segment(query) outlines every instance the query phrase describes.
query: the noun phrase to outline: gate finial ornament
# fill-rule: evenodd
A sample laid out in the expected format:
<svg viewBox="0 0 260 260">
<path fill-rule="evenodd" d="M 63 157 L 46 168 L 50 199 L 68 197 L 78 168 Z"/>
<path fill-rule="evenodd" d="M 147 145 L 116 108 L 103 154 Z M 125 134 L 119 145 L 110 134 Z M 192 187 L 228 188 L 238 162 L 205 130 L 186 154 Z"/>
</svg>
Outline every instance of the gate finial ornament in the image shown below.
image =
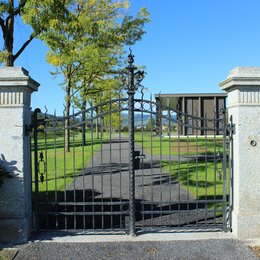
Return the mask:
<svg viewBox="0 0 260 260">
<path fill-rule="evenodd" d="M 136 57 L 132 54 L 132 50 L 133 49 L 129 48 L 130 54 L 129 52 L 128 58 L 128 62 L 129 64 L 133 64 L 134 62 L 134 57 Z"/>
<path fill-rule="evenodd" d="M 136 73 L 135 70 L 138 68 L 133 65 L 134 61 L 134 57 L 135 57 L 132 53 L 132 51 L 130 47 L 129 50 L 130 52 L 128 56 L 128 61 L 129 65 L 121 72 L 121 80 L 123 84 L 123 88 L 127 90 L 128 92 L 128 94 L 135 94 L 135 93 L 141 85 L 141 81 L 143 80 L 144 76 L 144 71 L 140 71 L 139 69 Z"/>
</svg>

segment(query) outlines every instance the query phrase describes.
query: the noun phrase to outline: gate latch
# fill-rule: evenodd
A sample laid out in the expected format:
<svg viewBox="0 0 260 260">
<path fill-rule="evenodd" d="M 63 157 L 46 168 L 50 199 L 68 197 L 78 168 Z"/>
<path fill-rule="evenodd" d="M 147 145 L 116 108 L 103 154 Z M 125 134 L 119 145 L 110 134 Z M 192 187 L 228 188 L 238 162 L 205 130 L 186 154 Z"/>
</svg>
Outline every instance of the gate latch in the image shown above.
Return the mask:
<svg viewBox="0 0 260 260">
<path fill-rule="evenodd" d="M 141 159 L 145 159 L 146 157 L 146 155 L 144 154 L 140 154 L 140 151 L 134 151 L 134 159 L 135 157 L 134 164 L 134 168 L 136 169 L 140 169 L 140 161 Z"/>
</svg>

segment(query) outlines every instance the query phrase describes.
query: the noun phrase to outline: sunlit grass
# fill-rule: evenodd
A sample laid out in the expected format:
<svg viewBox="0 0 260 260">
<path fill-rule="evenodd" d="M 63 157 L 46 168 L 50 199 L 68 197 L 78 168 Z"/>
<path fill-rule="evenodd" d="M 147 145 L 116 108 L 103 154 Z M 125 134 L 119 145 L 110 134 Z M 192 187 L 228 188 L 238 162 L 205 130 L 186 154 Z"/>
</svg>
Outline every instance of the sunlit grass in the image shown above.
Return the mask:
<svg viewBox="0 0 260 260">
<path fill-rule="evenodd" d="M 206 162 L 173 162 L 169 163 L 164 161 L 164 170 L 170 172 L 171 176 L 185 188 L 188 192 L 192 194 L 194 198 L 199 199 L 215 199 L 223 196 L 223 190 L 224 188 L 223 183 L 224 173 L 222 167 L 222 163 Z M 228 168 L 225 173 L 228 175 Z M 225 177 L 228 178 L 228 176 Z"/>
<path fill-rule="evenodd" d="M 135 141 L 141 145 L 144 149 L 147 154 L 152 154 L 157 155 L 159 154 L 166 155 L 170 154 L 175 155 L 181 154 L 180 155 L 190 154 L 189 155 L 203 154 L 208 153 L 206 154 L 211 154 L 221 152 L 223 149 L 223 140 L 222 136 L 206 136 L 208 137 L 202 136 L 193 137 L 185 136 L 178 137 L 178 136 L 169 137 L 165 136 L 161 137 L 157 136 L 154 132 L 152 133 L 146 132 L 142 133 L 138 131 L 135 135 Z"/>
<path fill-rule="evenodd" d="M 171 161 L 163 161 L 164 170 L 171 173 L 172 177 L 182 185 L 194 198 L 201 199 L 213 199 L 223 195 L 223 179 L 222 162 L 217 159 L 219 155 L 223 153 L 223 142 L 221 138 L 200 136 L 196 138 L 192 137 L 169 138 L 159 137 L 154 134 L 136 132 L 135 137 L 136 143 L 144 148 L 145 154 L 153 153 L 153 155 L 167 155 L 194 156 L 193 160 L 187 161 Z M 65 152 L 64 145 L 64 137 L 48 138 L 38 140 L 38 157 L 40 173 L 44 173 L 44 178 L 42 182 L 40 179 L 40 175 L 38 175 L 39 183 L 38 187 L 40 192 L 63 191 L 71 185 L 77 176 L 81 174 L 95 155 L 101 148 L 101 139 L 94 138 L 93 133 L 88 132 L 86 138 L 86 145 L 82 146 L 82 141 L 80 133 L 71 137 L 71 152 Z M 103 142 L 108 141 L 111 136 L 104 134 L 102 138 Z M 206 157 L 210 154 L 211 160 L 197 158 L 202 155 Z M 43 155 L 43 161 L 40 161 L 39 156 L 42 151 Z M 129 133 L 121 133 L 122 136 L 127 137 Z M 33 173 L 33 182 L 36 179 Z M 34 152 L 32 152 L 32 160 L 34 157 Z M 35 165 L 33 160 L 32 167 Z"/>
<path fill-rule="evenodd" d="M 86 137 L 86 146 L 82 145 L 81 135 L 79 134 L 71 137 L 70 153 L 65 151 L 64 142 L 64 137 L 50 138 L 42 139 L 38 140 L 38 158 L 39 166 L 38 183 L 38 187 L 40 192 L 63 191 L 71 185 L 75 179 L 75 177 L 79 175 L 92 159 L 96 152 L 100 150 L 101 144 L 101 139 L 94 138 L 92 134 L 88 133 Z M 35 190 L 34 157 L 34 151 L 32 151 L 33 191 Z M 103 135 L 103 143 L 108 137 L 108 135 Z M 42 162 L 40 158 L 40 153 L 44 154 Z M 44 179 L 40 180 L 41 173 L 43 173 Z"/>
<path fill-rule="evenodd" d="M 144 153 L 146 154 L 174 156 L 179 156 L 187 160 L 173 161 L 163 161 L 163 172 L 168 172 L 182 187 L 196 199 L 202 200 L 207 199 L 218 199 L 223 197 L 224 186 L 223 181 L 224 176 L 223 161 L 223 136 L 188 136 L 158 137 L 155 133 L 143 132 L 135 133 L 135 141 L 144 149 Z M 226 176 L 225 176 L 228 181 L 228 166 L 225 171 Z M 228 193 L 228 184 L 225 191 Z M 228 155 L 228 150 L 226 152 Z"/>
</svg>

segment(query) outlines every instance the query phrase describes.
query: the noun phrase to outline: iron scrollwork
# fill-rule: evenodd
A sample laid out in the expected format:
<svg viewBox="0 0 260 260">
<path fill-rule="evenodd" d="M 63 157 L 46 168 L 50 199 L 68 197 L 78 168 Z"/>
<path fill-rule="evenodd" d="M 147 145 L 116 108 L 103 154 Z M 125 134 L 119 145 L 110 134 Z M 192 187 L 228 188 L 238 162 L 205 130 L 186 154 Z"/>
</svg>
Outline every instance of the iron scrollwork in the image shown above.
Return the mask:
<svg viewBox="0 0 260 260">
<path fill-rule="evenodd" d="M 128 65 L 126 68 L 126 70 L 121 71 L 121 80 L 123 84 L 124 89 L 128 91 L 128 94 L 135 94 L 135 93 L 141 85 L 142 80 L 144 79 L 144 71 L 140 71 L 139 69 L 136 73 L 135 70 L 138 68 L 133 64 L 134 62 L 134 54 L 133 56 L 132 51 L 130 48 L 130 52 L 128 56 Z"/>
<path fill-rule="evenodd" d="M 40 176 L 40 180 L 42 184 L 44 181 L 44 179 L 47 171 L 46 167 L 47 169 L 46 161 L 44 160 L 44 156 L 43 152 L 40 152 L 39 156 L 38 167 L 38 173 Z"/>
</svg>

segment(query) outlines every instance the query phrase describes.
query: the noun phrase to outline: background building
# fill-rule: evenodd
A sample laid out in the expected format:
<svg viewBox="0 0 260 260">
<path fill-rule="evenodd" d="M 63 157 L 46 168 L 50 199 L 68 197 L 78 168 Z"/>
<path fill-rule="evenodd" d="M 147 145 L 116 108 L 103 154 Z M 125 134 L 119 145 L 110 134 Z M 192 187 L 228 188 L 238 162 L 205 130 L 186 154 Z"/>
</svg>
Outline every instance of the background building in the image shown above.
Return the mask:
<svg viewBox="0 0 260 260">
<path fill-rule="evenodd" d="M 210 135 L 210 128 L 214 128 L 214 124 L 218 124 L 218 120 L 221 116 L 221 109 L 226 109 L 226 101 L 227 93 L 202 93 L 200 94 L 159 94 L 155 95 L 155 99 L 157 104 L 157 116 L 156 121 L 158 134 L 162 134 L 162 121 L 161 116 L 164 110 L 168 107 L 176 111 L 177 120 L 179 120 L 183 123 L 179 125 L 179 134 L 184 135 L 190 134 L 191 135 L 204 135 L 206 131 Z M 207 125 L 205 125 L 205 118 L 207 121 Z M 213 119 L 210 121 L 207 119 Z"/>
</svg>

